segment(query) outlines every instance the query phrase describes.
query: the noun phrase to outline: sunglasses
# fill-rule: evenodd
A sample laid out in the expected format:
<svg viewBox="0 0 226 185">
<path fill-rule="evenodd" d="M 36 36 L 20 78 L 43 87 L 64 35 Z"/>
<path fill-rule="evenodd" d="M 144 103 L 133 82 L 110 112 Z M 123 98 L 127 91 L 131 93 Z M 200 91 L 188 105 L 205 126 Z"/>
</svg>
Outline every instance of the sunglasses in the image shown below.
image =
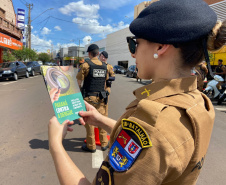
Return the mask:
<svg viewBox="0 0 226 185">
<path fill-rule="evenodd" d="M 129 49 L 129 51 L 133 54 L 135 54 L 137 45 L 137 42 L 133 39 L 137 39 L 137 37 L 133 36 L 129 36 L 131 37 L 126 37 Z"/>
</svg>

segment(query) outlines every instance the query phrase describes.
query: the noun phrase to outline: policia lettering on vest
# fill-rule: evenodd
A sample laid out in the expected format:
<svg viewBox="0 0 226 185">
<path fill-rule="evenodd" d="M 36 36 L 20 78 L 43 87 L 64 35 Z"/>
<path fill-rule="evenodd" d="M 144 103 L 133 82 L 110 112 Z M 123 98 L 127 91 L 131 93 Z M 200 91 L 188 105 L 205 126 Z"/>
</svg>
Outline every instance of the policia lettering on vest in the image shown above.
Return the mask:
<svg viewBox="0 0 226 185">
<path fill-rule="evenodd" d="M 214 108 L 210 100 L 197 89 L 197 81 L 196 76 L 191 76 L 190 70 L 203 60 L 209 63 L 209 58 L 207 50 L 216 50 L 222 47 L 226 41 L 226 21 L 217 21 L 217 14 L 202 0 L 152 0 L 150 5 L 143 10 L 136 19 L 131 22 L 129 29 L 133 35 L 128 36 L 127 40 L 131 56 L 135 58 L 139 77 L 143 79 L 153 79 L 152 83 L 137 89 L 133 92 L 135 100 L 130 103 L 118 121 L 109 118 L 102 115 L 91 105 L 86 103 L 87 111 L 80 111 L 80 124 L 98 126 L 104 128 L 110 135 L 109 152 L 91 184 L 84 175 L 71 160 L 62 146 L 62 135 L 66 134 L 66 127 L 71 122 L 64 122 L 61 128 L 55 117 L 50 120 L 49 127 L 49 146 L 61 184 L 67 184 L 120 185 L 132 185 L 136 184 L 143 185 L 195 185 L 201 170 L 205 165 L 204 161 L 211 137 L 215 116 Z"/>
</svg>

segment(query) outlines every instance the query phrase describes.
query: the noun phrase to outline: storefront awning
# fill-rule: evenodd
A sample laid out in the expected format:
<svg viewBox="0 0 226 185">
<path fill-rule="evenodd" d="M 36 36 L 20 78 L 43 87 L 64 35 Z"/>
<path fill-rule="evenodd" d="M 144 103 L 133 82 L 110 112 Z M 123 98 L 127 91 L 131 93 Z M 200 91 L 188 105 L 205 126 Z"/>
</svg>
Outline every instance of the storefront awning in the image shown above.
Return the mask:
<svg viewBox="0 0 226 185">
<path fill-rule="evenodd" d="M 16 50 L 22 49 L 23 43 L 9 36 L 2 33 L 0 33 L 0 46 Z"/>
</svg>

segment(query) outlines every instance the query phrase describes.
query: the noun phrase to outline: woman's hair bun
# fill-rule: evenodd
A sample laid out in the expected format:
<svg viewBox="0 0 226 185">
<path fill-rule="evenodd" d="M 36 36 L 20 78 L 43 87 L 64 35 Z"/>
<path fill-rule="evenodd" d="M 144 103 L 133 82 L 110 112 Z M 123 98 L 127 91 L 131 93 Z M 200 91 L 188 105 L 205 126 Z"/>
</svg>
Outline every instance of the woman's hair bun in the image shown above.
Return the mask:
<svg viewBox="0 0 226 185">
<path fill-rule="evenodd" d="M 221 22 L 223 21 L 217 21 L 216 25 L 214 27 L 211 32 L 208 36 L 207 46 L 208 50 L 213 51 L 220 49 L 224 44 L 225 46 L 226 40 L 226 19 L 225 21 Z"/>
</svg>

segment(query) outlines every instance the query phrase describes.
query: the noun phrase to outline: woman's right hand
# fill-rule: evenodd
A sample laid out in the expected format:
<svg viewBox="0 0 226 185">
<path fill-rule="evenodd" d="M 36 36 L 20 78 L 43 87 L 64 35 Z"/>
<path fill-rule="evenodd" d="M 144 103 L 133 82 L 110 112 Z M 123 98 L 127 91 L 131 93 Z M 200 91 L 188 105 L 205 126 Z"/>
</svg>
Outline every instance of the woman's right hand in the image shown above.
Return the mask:
<svg viewBox="0 0 226 185">
<path fill-rule="evenodd" d="M 84 100 L 86 108 L 87 111 L 80 111 L 79 114 L 81 117 L 80 119 L 79 117 L 79 120 L 82 125 L 89 124 L 95 126 L 101 126 L 101 120 L 103 116 L 103 115 L 98 112 L 97 109 L 85 101 Z"/>
</svg>

